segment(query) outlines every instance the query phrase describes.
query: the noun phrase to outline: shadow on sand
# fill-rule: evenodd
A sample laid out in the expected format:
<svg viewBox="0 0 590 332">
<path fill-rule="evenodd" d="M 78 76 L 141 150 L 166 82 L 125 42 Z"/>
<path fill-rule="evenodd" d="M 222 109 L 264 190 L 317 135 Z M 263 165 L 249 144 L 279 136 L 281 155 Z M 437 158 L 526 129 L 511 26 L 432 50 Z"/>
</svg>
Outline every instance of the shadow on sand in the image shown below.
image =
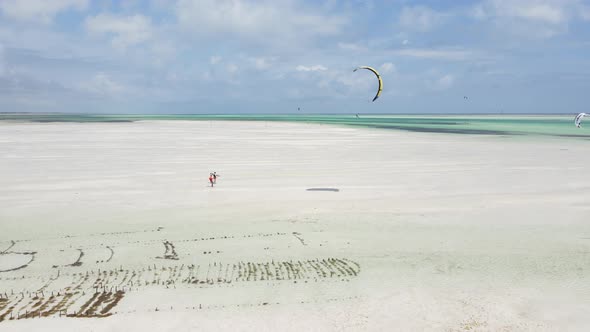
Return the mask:
<svg viewBox="0 0 590 332">
<path fill-rule="evenodd" d="M 338 192 L 341 191 L 337 188 L 308 188 L 307 191 L 323 191 L 334 192 Z"/>
</svg>

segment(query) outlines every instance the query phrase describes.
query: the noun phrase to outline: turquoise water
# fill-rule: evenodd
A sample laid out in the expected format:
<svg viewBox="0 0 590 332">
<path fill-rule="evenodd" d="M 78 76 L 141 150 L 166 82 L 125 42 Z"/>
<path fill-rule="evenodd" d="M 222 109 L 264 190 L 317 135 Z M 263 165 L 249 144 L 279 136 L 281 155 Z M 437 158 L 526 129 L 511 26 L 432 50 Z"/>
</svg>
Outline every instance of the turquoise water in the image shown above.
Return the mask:
<svg viewBox="0 0 590 332">
<path fill-rule="evenodd" d="M 145 120 L 181 120 L 204 121 L 214 120 L 237 121 L 276 121 L 318 123 L 333 124 L 421 132 L 448 133 L 474 135 L 530 135 L 579 138 L 584 139 L 590 139 L 590 121 L 587 128 L 576 128 L 573 123 L 574 115 L 555 115 L 551 116 L 539 115 L 493 115 L 488 116 L 480 115 L 362 115 L 358 118 L 354 115 L 99 115 L 77 114 L 0 114 L 0 120 L 43 122 L 129 122 Z"/>
</svg>

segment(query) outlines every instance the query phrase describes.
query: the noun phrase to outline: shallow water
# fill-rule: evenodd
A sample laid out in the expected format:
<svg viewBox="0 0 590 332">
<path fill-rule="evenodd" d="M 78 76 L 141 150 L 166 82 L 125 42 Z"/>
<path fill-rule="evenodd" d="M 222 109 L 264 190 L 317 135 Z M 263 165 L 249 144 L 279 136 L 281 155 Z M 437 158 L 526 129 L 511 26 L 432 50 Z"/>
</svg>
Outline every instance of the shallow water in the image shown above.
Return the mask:
<svg viewBox="0 0 590 332">
<path fill-rule="evenodd" d="M 82 114 L 0 114 L 0 120 L 43 122 L 127 122 L 147 120 L 182 120 L 205 121 L 217 120 L 236 121 L 278 121 L 344 125 L 422 132 L 479 135 L 505 135 L 516 136 L 527 135 L 576 138 L 590 140 L 590 128 L 576 128 L 573 123 L 573 115 L 468 115 L 360 115 L 357 119 L 355 115 L 222 115 L 104 115 Z"/>
</svg>

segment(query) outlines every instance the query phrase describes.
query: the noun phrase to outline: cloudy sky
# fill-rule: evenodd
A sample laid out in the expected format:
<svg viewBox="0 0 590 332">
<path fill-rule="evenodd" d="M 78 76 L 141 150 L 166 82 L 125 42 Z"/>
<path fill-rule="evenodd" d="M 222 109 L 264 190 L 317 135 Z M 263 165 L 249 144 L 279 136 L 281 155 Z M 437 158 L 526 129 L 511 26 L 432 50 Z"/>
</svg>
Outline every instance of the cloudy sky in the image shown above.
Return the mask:
<svg viewBox="0 0 590 332">
<path fill-rule="evenodd" d="M 0 112 L 183 113 L 295 113 L 298 107 L 305 113 L 418 113 L 489 112 L 570 113 L 588 111 L 586 98 L 590 87 L 590 3 L 583 0 L 429 0 L 421 1 L 399 0 L 90 0 L 0 0 Z M 376 87 L 376 80 L 369 71 L 351 72 L 358 65 L 370 65 L 381 71 L 384 82 L 383 95 L 374 103 L 370 103 Z"/>
</svg>

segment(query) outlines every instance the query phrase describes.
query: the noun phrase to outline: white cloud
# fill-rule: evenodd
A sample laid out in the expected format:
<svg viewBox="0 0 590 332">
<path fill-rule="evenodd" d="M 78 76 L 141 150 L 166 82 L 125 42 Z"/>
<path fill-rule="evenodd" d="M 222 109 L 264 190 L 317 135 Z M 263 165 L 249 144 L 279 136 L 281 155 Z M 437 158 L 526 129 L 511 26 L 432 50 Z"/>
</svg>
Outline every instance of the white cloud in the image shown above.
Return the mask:
<svg viewBox="0 0 590 332">
<path fill-rule="evenodd" d="M 465 60 L 472 56 L 471 52 L 464 50 L 442 49 L 412 49 L 408 48 L 406 49 L 396 50 L 392 52 L 394 55 L 398 55 L 419 58 L 429 59 L 450 60 L 456 61 Z"/>
<path fill-rule="evenodd" d="M 472 16 L 471 17 L 476 19 L 483 20 L 488 18 L 488 14 L 486 9 L 483 3 L 479 3 L 471 8 L 468 12 L 468 16 Z"/>
<path fill-rule="evenodd" d="M 0 77 L 2 77 L 4 75 L 5 71 L 4 48 L 3 44 L 0 43 Z"/>
<path fill-rule="evenodd" d="M 128 91 L 127 88 L 111 79 L 110 76 L 104 73 L 98 73 L 89 81 L 84 83 L 80 86 L 82 90 L 95 94 L 112 97 Z"/>
<path fill-rule="evenodd" d="M 579 9 L 579 16 L 584 20 L 590 20 L 590 6 L 581 6 Z"/>
<path fill-rule="evenodd" d="M 359 45 L 355 43 L 345 43 L 339 42 L 338 45 L 339 48 L 343 50 L 359 52 L 360 51 L 366 51 L 367 49 L 366 47 Z"/>
<path fill-rule="evenodd" d="M 126 10 L 130 10 L 138 8 L 143 0 L 119 0 L 119 4 L 121 7 L 122 8 Z"/>
<path fill-rule="evenodd" d="M 60 12 L 71 9 L 78 10 L 83 10 L 87 8 L 89 0 L 0 0 L 0 10 L 4 16 L 14 19 L 19 20 L 33 21 L 46 24 L 51 23 L 56 15 Z"/>
<path fill-rule="evenodd" d="M 563 10 L 558 7 L 552 7 L 551 5 L 543 4 L 537 5 L 526 8 L 522 8 L 518 13 L 517 11 L 517 16 L 525 18 L 537 20 L 544 21 L 551 23 L 561 23 L 566 19 L 566 15 Z"/>
<path fill-rule="evenodd" d="M 250 58 L 250 60 L 254 65 L 255 68 L 259 70 L 263 70 L 268 69 L 271 65 L 276 59 L 275 57 L 253 57 L 255 58 Z"/>
<path fill-rule="evenodd" d="M 232 57 L 211 56 L 209 59 L 210 66 L 205 69 L 205 71 L 198 73 L 199 79 L 205 81 L 213 81 L 230 83 L 234 84 L 239 83 L 238 81 L 240 74 L 242 62 L 240 62 L 238 57 L 232 60 Z M 185 69 L 184 75 L 186 79 L 190 80 L 193 74 Z M 238 61 L 232 61 L 237 59 Z"/>
<path fill-rule="evenodd" d="M 168 72 L 165 77 L 166 80 L 170 82 L 175 82 L 179 81 L 179 77 L 177 73 L 173 72 Z"/>
<path fill-rule="evenodd" d="M 220 63 L 222 59 L 222 57 L 218 56 L 211 56 L 209 62 L 211 65 L 215 65 Z"/>
<path fill-rule="evenodd" d="M 454 82 L 454 78 L 452 75 L 448 74 L 439 79 L 437 83 L 438 83 L 439 87 L 446 89 L 452 86 Z"/>
<path fill-rule="evenodd" d="M 231 74 L 232 74 L 236 73 L 239 69 L 239 67 L 235 64 L 231 63 L 226 66 L 226 70 Z"/>
<path fill-rule="evenodd" d="M 164 65 L 168 61 L 172 60 L 176 54 L 177 50 L 175 45 L 169 41 L 163 41 L 161 40 L 151 44 L 150 49 L 153 55 L 153 60 L 154 64 L 160 65 Z"/>
<path fill-rule="evenodd" d="M 204 36 L 231 35 L 244 38 L 261 43 L 288 46 L 294 46 L 295 43 L 319 37 L 338 34 L 346 21 L 344 18 L 333 15 L 323 15 L 311 10 L 306 10 L 300 2 L 288 0 L 264 0 L 260 1 L 246 0 L 179 0 L 176 5 L 176 15 L 181 26 L 190 30 L 192 34 Z"/>
<path fill-rule="evenodd" d="M 399 17 L 399 22 L 401 26 L 407 29 L 411 30 L 426 31 L 430 30 L 436 26 L 443 22 L 445 15 L 437 12 L 425 6 L 415 6 L 413 7 L 405 7 L 403 8 Z"/>
<path fill-rule="evenodd" d="M 152 32 L 151 21 L 148 17 L 138 14 L 130 16 L 117 16 L 109 14 L 100 14 L 93 17 L 87 17 L 85 21 L 85 26 L 88 32 L 96 34 L 104 34 L 113 35 L 111 42 L 112 46 L 116 48 L 126 48 L 130 46 L 142 43 L 148 40 L 152 37 Z"/>
<path fill-rule="evenodd" d="M 211 71 L 209 70 L 208 70 L 201 73 L 200 78 L 204 81 L 209 81 L 213 79 L 213 75 Z"/>
<path fill-rule="evenodd" d="M 561 23 L 567 19 L 567 6 L 568 1 L 526 0 L 516 1 L 494 0 L 488 0 L 481 9 L 483 17 L 492 16 L 509 17 L 521 19 L 540 21 L 553 24 Z"/>
<path fill-rule="evenodd" d="M 575 18 L 585 19 L 590 19 L 590 13 L 582 0 L 520 0 L 516 1 L 496 0 L 485 0 L 485 1 L 473 7 L 471 11 L 471 16 L 477 19 L 493 21 L 499 29 L 520 36 L 536 38 L 548 38 L 568 31 L 568 24 Z"/>
<path fill-rule="evenodd" d="M 379 71 L 382 73 L 388 73 L 392 72 L 395 73 L 397 69 L 395 65 L 394 64 L 390 62 L 385 62 L 387 63 L 383 63 L 379 68 Z"/>
<path fill-rule="evenodd" d="M 402 42 L 403 45 L 405 45 L 409 44 L 409 40 L 408 39 L 404 39 Z"/>
<path fill-rule="evenodd" d="M 97 56 L 99 49 L 104 51 L 104 47 L 100 47 L 95 43 L 89 43 L 83 40 L 77 39 L 75 43 L 72 37 L 67 33 L 60 32 L 49 29 L 45 26 L 33 25 L 12 24 L 5 22 L 0 17 L 0 40 L 7 48 L 9 44 L 12 49 L 25 49 L 43 53 L 52 57 L 63 57 L 64 55 L 73 56 L 79 55 L 84 56 Z"/>
<path fill-rule="evenodd" d="M 312 71 L 323 71 L 327 70 L 327 68 L 321 65 L 316 65 L 308 66 L 298 65 L 296 68 L 297 71 L 309 72 Z"/>
<path fill-rule="evenodd" d="M 444 90 L 448 89 L 453 86 L 454 82 L 454 76 L 450 74 L 447 74 L 437 79 L 433 82 L 432 81 L 431 87 L 436 90 Z"/>
</svg>

